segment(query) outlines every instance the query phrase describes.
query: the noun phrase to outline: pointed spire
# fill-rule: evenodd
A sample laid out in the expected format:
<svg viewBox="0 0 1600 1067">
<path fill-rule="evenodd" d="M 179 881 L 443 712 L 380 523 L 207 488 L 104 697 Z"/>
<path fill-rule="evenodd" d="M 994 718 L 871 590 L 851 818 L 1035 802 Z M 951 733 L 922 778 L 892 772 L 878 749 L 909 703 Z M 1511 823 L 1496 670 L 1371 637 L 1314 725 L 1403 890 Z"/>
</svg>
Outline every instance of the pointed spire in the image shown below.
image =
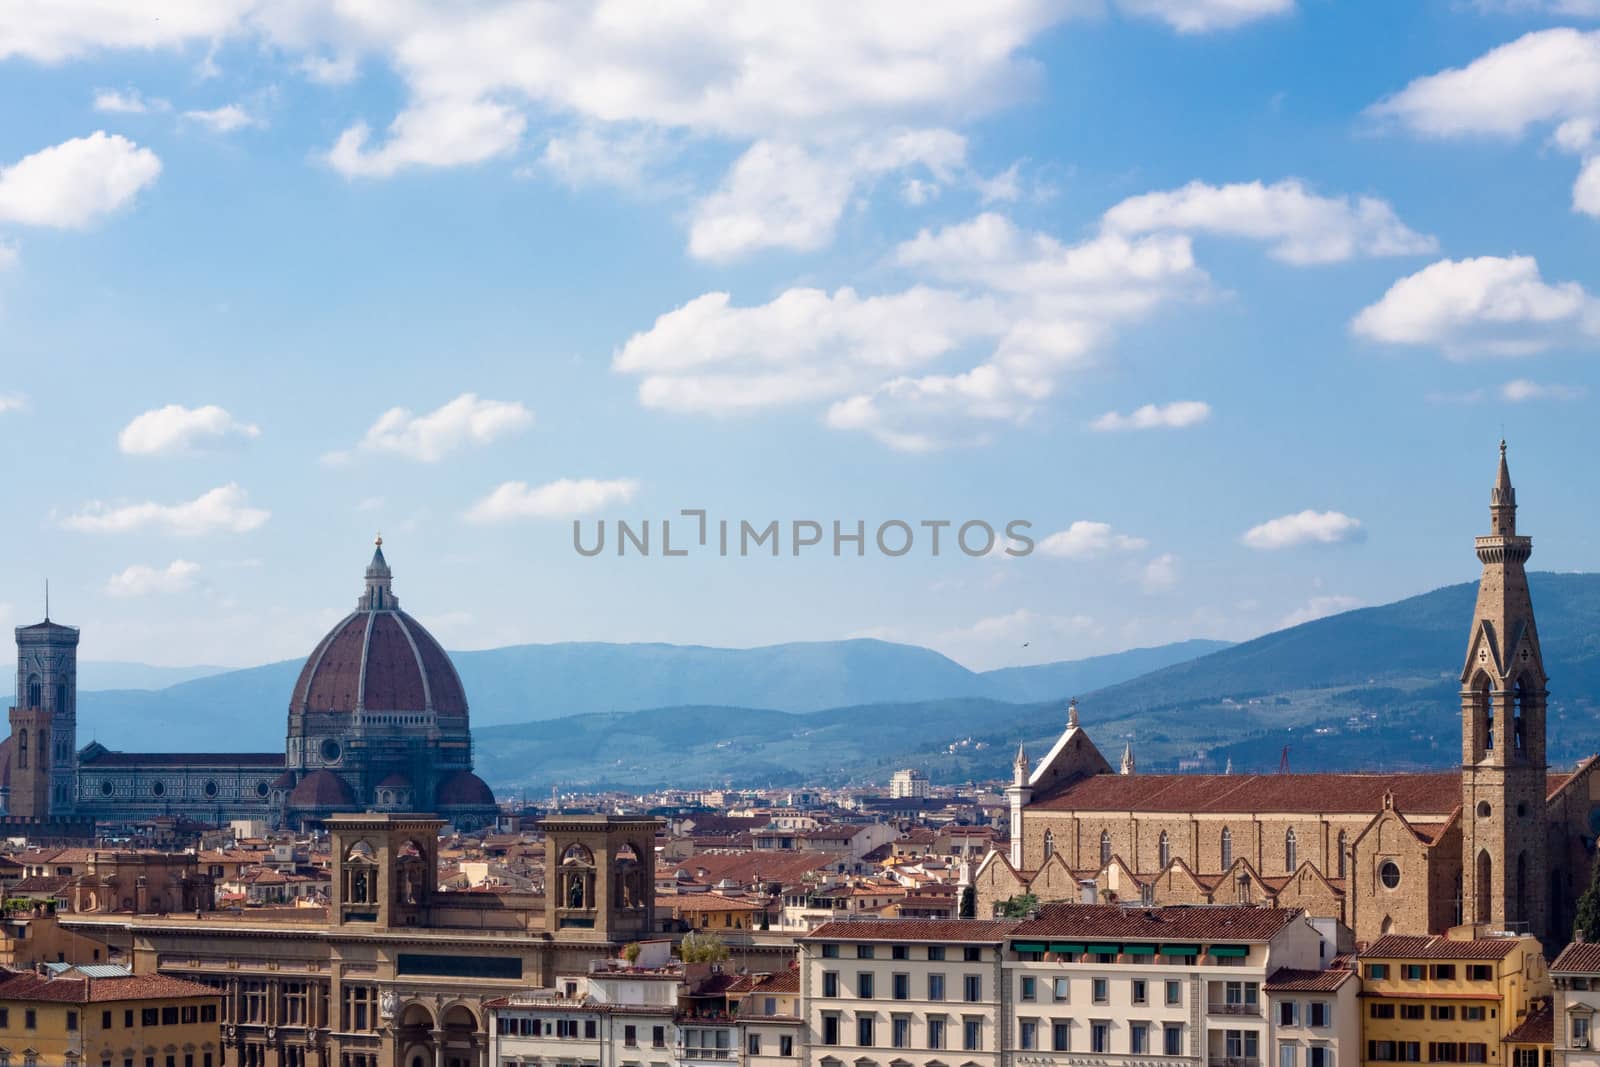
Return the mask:
<svg viewBox="0 0 1600 1067">
<path fill-rule="evenodd" d="M 1078 702 L 1074 696 L 1069 702 L 1067 726 L 1069 730 L 1079 728 Z"/>
<path fill-rule="evenodd" d="M 381 534 L 374 538 L 375 549 L 372 559 L 365 571 L 365 590 L 358 602 L 357 611 L 398 610 L 398 601 L 391 590 L 392 572 L 382 552 L 382 539 Z"/>
<path fill-rule="evenodd" d="M 1023 743 L 1019 742 L 1017 753 L 1014 762 L 1014 768 L 1021 770 L 1025 772 L 1031 767 L 1029 758 L 1026 753 Z"/>
<path fill-rule="evenodd" d="M 1516 536 L 1516 502 L 1515 491 L 1510 478 L 1506 455 L 1506 442 L 1502 439 L 1500 443 L 1497 475 L 1491 494 L 1491 536 L 1503 537 Z"/>
<path fill-rule="evenodd" d="M 1136 773 L 1136 765 L 1130 742 L 1125 745 L 1125 749 L 1122 758 L 1120 772 L 1123 775 L 1131 775 Z"/>
<path fill-rule="evenodd" d="M 1226 775 L 1233 775 L 1233 764 L 1230 756 L 1226 762 L 1223 773 Z"/>
</svg>

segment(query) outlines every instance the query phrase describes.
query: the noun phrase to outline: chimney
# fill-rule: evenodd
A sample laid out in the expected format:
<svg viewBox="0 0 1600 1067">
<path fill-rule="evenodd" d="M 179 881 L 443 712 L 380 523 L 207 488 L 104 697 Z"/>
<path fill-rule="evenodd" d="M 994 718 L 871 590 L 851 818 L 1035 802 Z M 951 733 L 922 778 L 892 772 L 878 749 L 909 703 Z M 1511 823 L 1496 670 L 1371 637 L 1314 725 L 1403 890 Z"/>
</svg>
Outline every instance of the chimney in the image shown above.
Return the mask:
<svg viewBox="0 0 1600 1067">
<path fill-rule="evenodd" d="M 1098 900 L 1098 888 L 1095 879 L 1084 879 L 1079 882 L 1080 902 L 1084 904 L 1096 904 Z"/>
</svg>

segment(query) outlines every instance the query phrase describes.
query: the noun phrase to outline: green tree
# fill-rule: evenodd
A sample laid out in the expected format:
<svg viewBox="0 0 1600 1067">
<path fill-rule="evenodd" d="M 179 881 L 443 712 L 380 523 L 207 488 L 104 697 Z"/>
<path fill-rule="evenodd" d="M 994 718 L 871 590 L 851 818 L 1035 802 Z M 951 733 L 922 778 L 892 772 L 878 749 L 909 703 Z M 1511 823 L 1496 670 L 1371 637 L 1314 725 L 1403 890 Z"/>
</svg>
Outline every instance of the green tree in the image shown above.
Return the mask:
<svg viewBox="0 0 1600 1067">
<path fill-rule="evenodd" d="M 626 945 L 622 951 L 622 955 L 630 966 L 635 966 L 641 954 L 642 949 L 640 944 L 635 941 Z"/>
<path fill-rule="evenodd" d="M 1600 942 L 1600 861 L 1592 865 L 1590 885 L 1577 899 L 1574 938 L 1581 936 L 1585 940 L 1591 942 Z"/>
<path fill-rule="evenodd" d="M 708 933 L 691 932 L 684 937 L 679 945 L 679 957 L 685 963 L 707 963 L 726 961 L 730 955 L 728 947 L 716 934 Z"/>
<path fill-rule="evenodd" d="M 1038 908 L 1040 904 L 1038 897 L 1030 892 L 1009 898 L 999 905 L 999 917 L 1010 919 L 1018 919 L 1025 918 Z"/>
<path fill-rule="evenodd" d="M 965 919 L 975 918 L 976 912 L 976 898 L 975 887 L 970 885 L 963 888 L 959 904 L 959 917 Z"/>
</svg>

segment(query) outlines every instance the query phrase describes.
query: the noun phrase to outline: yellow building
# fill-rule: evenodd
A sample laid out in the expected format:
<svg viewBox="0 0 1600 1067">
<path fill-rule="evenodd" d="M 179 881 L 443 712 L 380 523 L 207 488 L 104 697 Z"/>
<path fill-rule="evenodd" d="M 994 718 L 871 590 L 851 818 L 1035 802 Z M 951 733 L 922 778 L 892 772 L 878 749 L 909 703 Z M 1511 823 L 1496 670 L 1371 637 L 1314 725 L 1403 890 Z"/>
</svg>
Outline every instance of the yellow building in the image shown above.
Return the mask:
<svg viewBox="0 0 1600 1067">
<path fill-rule="evenodd" d="M 682 932 L 694 930 L 746 932 L 760 928 L 766 912 L 765 905 L 754 899 L 728 897 L 716 892 L 668 894 L 656 897 L 656 914 L 660 932 Z"/>
<path fill-rule="evenodd" d="M 1362 1062 L 1367 1065 L 1400 1062 L 1441 1062 L 1510 1065 L 1514 1034 L 1552 992 L 1539 941 L 1530 936 L 1474 937 L 1472 927 L 1459 927 L 1444 936 L 1383 936 L 1359 956 L 1362 991 Z"/>
<path fill-rule="evenodd" d="M 159 975 L 133 976 L 121 968 L 91 965 L 46 977 L 30 971 L 11 972 L 0 978 L 0 1062 L 19 1064 L 142 1065 L 146 1067 L 218 1067 L 223 1061 L 220 1022 L 220 996 L 208 987 Z"/>
</svg>

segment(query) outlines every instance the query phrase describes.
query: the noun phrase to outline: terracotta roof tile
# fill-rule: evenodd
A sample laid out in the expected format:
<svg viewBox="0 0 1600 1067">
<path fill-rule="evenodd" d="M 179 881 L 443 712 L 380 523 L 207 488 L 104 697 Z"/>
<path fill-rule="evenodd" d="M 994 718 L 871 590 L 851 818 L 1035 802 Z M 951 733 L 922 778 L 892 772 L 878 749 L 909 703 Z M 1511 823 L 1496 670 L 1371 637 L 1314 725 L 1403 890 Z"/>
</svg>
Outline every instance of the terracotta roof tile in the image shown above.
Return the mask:
<svg viewBox="0 0 1600 1067">
<path fill-rule="evenodd" d="M 830 921 L 797 941 L 837 940 L 850 941 L 908 941 L 994 943 L 1001 942 L 1021 924 L 1016 920 L 964 920 L 897 919 L 851 919 Z"/>
<path fill-rule="evenodd" d="M 1574 942 L 1565 947 L 1550 966 L 1550 972 L 1587 973 L 1600 973 L 1600 943 Z"/>
<path fill-rule="evenodd" d="M 1304 970 L 1280 968 L 1267 977 L 1266 987 L 1268 991 L 1291 992 L 1333 992 L 1354 977 L 1351 971 L 1343 969 L 1315 970 Z"/>
<path fill-rule="evenodd" d="M 1452 940 L 1442 936 L 1415 936 L 1389 934 L 1381 937 L 1360 955 L 1364 959 L 1420 959 L 1497 960 L 1510 956 L 1522 942 L 1516 938 L 1487 938 L 1460 940 Z"/>
<path fill-rule="evenodd" d="M 1529 1044 L 1552 1045 L 1554 1037 L 1554 1015 L 1551 1003 L 1547 998 L 1533 1008 L 1523 1020 L 1506 1036 L 1505 1041 L 1511 1044 Z"/>
<path fill-rule="evenodd" d="M 1374 813 L 1382 809 L 1384 793 L 1392 791 L 1401 813 L 1447 815 L 1460 805 L 1460 776 L 1458 771 L 1398 774 L 1278 774 L 1254 775 L 1141 774 L 1131 775 L 1101 774 L 1087 777 L 1032 807 L 1047 811 L 1159 811 L 1207 813 L 1313 812 Z"/>
<path fill-rule="evenodd" d="M 1200 941 L 1268 941 L 1302 914 L 1298 909 L 1264 908 L 1241 905 L 1205 905 L 1146 908 L 1064 903 L 1044 905 L 1038 918 L 1021 923 L 1014 932 L 1016 937 L 1060 937 Z"/>
<path fill-rule="evenodd" d="M 201 997 L 219 997 L 221 993 L 206 986 L 162 975 L 92 978 L 46 978 L 29 971 L 17 971 L 0 978 L 0 1001 L 21 1001 L 81 1003 Z"/>
</svg>

